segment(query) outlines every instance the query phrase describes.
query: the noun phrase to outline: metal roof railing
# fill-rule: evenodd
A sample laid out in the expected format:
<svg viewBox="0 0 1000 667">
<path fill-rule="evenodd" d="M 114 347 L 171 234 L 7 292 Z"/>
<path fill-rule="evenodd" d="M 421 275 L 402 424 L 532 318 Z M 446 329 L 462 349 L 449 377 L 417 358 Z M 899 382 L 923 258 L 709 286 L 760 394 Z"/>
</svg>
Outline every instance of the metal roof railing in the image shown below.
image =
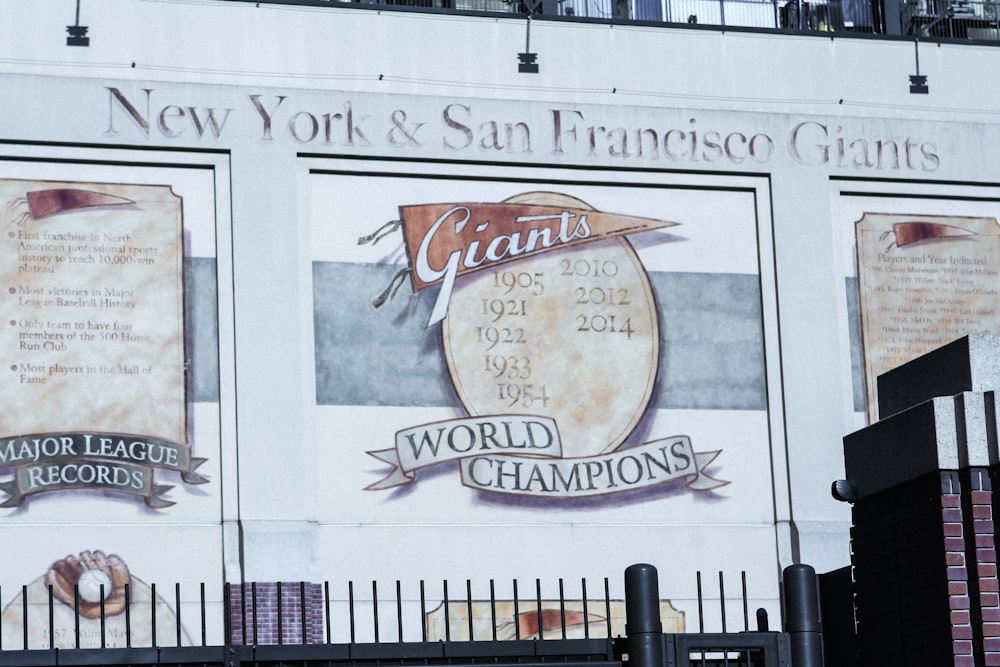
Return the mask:
<svg viewBox="0 0 1000 667">
<path fill-rule="evenodd" d="M 364 8 L 447 13 L 472 13 L 594 22 L 660 24 L 667 26 L 752 30 L 777 30 L 789 32 L 847 36 L 855 35 L 923 38 L 969 41 L 986 44 L 1000 43 L 1000 0 L 265 0 L 272 4 Z M 251 0 L 219 0 L 231 2 L 247 2 Z"/>
</svg>

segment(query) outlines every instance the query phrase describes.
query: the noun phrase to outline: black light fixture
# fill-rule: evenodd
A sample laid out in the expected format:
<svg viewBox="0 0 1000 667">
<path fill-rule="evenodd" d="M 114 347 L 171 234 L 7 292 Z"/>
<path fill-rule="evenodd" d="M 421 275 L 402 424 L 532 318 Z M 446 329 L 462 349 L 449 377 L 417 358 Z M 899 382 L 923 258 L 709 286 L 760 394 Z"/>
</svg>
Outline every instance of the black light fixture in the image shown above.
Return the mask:
<svg viewBox="0 0 1000 667">
<path fill-rule="evenodd" d="M 539 73 L 539 66 L 536 61 L 537 59 L 537 53 L 524 52 L 518 54 L 519 63 L 518 68 L 519 73 Z"/>
<path fill-rule="evenodd" d="M 834 499 L 842 502 L 855 503 L 857 494 L 855 487 L 847 480 L 835 480 L 831 486 L 831 493 Z"/>
<path fill-rule="evenodd" d="M 530 30 L 532 14 L 541 6 L 543 0 L 528 0 L 524 3 L 527 10 L 526 25 L 526 40 L 525 51 L 518 54 L 519 63 L 518 68 L 518 73 L 539 73 L 539 67 L 537 60 L 538 54 L 530 51 Z"/>
<path fill-rule="evenodd" d="M 518 73 L 539 73 L 539 66 L 537 63 L 537 53 L 530 52 L 530 36 L 531 14 L 529 9 L 526 24 L 526 42 L 525 51 L 518 54 L 519 63 L 518 68 Z"/>
<path fill-rule="evenodd" d="M 910 90 L 910 94 L 929 94 L 929 89 L 927 82 L 927 76 L 919 74 L 919 35 L 915 35 L 915 61 L 916 73 L 909 76 Z"/>
<path fill-rule="evenodd" d="M 67 38 L 67 46 L 81 46 L 85 47 L 89 46 L 89 38 L 87 35 L 88 27 L 79 25 L 80 5 L 80 0 L 76 1 L 76 11 L 75 24 L 71 26 L 67 26 L 67 31 L 69 35 Z"/>
<path fill-rule="evenodd" d="M 915 62 L 916 73 L 909 76 L 910 88 L 910 94 L 929 94 L 929 88 L 926 75 L 921 75 L 919 71 L 919 38 L 922 31 L 925 36 L 929 36 L 931 29 L 943 21 L 950 19 L 954 17 L 954 11 L 950 6 L 947 12 L 922 27 L 916 27 L 914 34 Z"/>
</svg>

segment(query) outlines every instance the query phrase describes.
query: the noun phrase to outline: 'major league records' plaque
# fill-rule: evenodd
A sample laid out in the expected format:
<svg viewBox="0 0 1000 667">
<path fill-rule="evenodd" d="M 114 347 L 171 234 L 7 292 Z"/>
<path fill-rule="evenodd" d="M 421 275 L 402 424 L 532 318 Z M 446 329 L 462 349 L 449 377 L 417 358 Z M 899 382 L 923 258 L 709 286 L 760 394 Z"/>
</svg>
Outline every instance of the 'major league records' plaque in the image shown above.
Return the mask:
<svg viewBox="0 0 1000 667">
<path fill-rule="evenodd" d="M 0 483 L 4 506 L 17 506 L 34 494 L 77 488 L 122 492 L 142 497 L 151 508 L 173 504 L 161 496 L 168 488 L 154 484 L 154 468 L 177 471 L 190 484 L 205 481 L 193 471 L 201 461 L 191 457 L 186 409 L 182 200 L 166 186 L 0 180 L 2 234 L 0 238 L 0 347 L 7 379 L 2 385 L 4 410 L 0 417 L 0 469 L 13 468 L 14 479 Z"/>
</svg>

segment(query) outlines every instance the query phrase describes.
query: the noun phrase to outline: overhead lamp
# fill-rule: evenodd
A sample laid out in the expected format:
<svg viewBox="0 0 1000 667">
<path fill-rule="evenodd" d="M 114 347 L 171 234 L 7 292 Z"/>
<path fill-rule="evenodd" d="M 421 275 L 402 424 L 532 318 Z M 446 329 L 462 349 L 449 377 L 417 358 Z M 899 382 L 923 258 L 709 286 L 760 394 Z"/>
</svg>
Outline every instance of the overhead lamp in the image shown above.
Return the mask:
<svg viewBox="0 0 1000 667">
<path fill-rule="evenodd" d="M 532 12 L 536 10 L 541 3 L 541 0 L 528 0 L 528 10 L 526 22 L 526 40 L 525 51 L 517 54 L 519 62 L 518 67 L 518 73 L 539 73 L 539 67 L 537 60 L 538 54 L 530 51 L 530 29 Z"/>
<path fill-rule="evenodd" d="M 929 88 L 927 84 L 927 76 L 919 73 L 919 38 L 922 32 L 925 36 L 929 36 L 931 29 L 943 21 L 954 18 L 954 9 L 950 7 L 944 14 L 922 27 L 917 27 L 914 33 L 915 61 L 916 73 L 909 76 L 911 94 L 929 94 Z"/>
<path fill-rule="evenodd" d="M 834 499 L 843 502 L 854 503 L 857 498 L 857 492 L 854 486 L 847 480 L 835 480 L 831 486 L 831 493 Z"/>
<path fill-rule="evenodd" d="M 919 74 L 919 32 L 915 37 L 914 41 L 915 49 L 915 61 L 916 73 L 909 76 L 910 90 L 910 94 L 929 94 L 929 89 L 927 82 L 927 76 Z"/>
<path fill-rule="evenodd" d="M 918 74 L 909 75 L 910 87 L 910 94 L 929 94 L 929 87 L 927 84 L 927 76 Z"/>
<path fill-rule="evenodd" d="M 518 53 L 519 64 L 518 69 L 519 73 L 539 73 L 539 66 L 537 63 L 537 53 L 526 52 Z"/>
<path fill-rule="evenodd" d="M 67 31 L 69 35 L 67 38 L 67 46 L 80 46 L 89 47 L 88 27 L 79 25 L 80 5 L 80 0 L 76 1 L 76 12 L 75 23 L 71 26 L 67 26 Z"/>
</svg>

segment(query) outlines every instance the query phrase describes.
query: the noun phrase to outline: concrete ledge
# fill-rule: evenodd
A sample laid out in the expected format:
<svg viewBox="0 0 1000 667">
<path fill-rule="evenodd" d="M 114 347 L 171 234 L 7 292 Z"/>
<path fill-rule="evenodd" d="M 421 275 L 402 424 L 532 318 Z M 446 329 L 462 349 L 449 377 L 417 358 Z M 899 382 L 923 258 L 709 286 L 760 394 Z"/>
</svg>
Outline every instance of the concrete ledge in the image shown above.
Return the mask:
<svg viewBox="0 0 1000 667">
<path fill-rule="evenodd" d="M 932 398 L 940 396 L 950 396 L 969 391 L 984 391 L 1000 389 L 1000 334 L 971 334 L 945 345 L 879 376 L 877 380 L 879 415 L 884 418 L 907 409 Z"/>
<path fill-rule="evenodd" d="M 852 485 L 859 499 L 932 472 L 973 468 L 987 468 L 1000 465 L 1000 455 L 998 451 L 1000 410 L 993 391 L 981 392 L 963 392 L 953 396 L 934 398 L 846 436 L 843 440 L 846 478 Z"/>
<path fill-rule="evenodd" d="M 854 487 L 857 499 L 861 499 L 900 484 L 939 470 L 958 470 L 960 466 L 959 442 L 956 430 L 955 402 L 951 397 L 931 400 L 844 437 L 845 477 Z"/>
</svg>

